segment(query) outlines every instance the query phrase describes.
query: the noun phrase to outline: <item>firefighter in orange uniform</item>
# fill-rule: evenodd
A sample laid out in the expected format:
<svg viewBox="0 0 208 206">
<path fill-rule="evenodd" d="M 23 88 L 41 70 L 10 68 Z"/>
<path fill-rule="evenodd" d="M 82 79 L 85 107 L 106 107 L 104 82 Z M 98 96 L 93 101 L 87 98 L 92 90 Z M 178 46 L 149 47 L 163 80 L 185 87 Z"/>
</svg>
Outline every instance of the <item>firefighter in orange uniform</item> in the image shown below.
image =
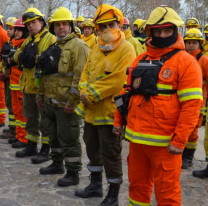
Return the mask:
<svg viewBox="0 0 208 206">
<path fill-rule="evenodd" d="M 199 30 L 195 28 L 191 28 L 193 29 L 188 30 L 184 36 L 184 40 L 187 52 L 191 55 L 196 58 L 202 70 L 203 80 L 203 102 L 198 122 L 195 129 L 194 130 L 189 137 L 187 144 L 183 153 L 182 159 L 183 161 L 182 168 L 185 169 L 193 165 L 193 159 L 195 151 L 197 147 L 198 137 L 199 139 L 198 132 L 198 128 L 201 127 L 202 123 L 203 115 L 205 111 L 207 94 L 207 90 L 208 74 L 208 57 L 204 55 L 203 54 L 202 52 L 203 36 Z"/>
<path fill-rule="evenodd" d="M 25 116 L 24 118 L 22 104 L 23 106 L 23 94 L 20 90 L 19 83 L 20 76 L 22 73 L 22 71 L 18 70 L 18 68 L 17 64 L 13 61 L 13 56 L 10 61 L 12 66 L 10 78 L 10 84 L 12 100 L 12 107 L 14 114 L 16 122 L 16 137 L 9 140 L 9 143 L 11 143 L 13 148 L 22 148 L 26 146 L 28 142 L 29 141 L 25 138 L 26 134 L 25 127 L 27 120 Z M 28 36 L 29 35 L 27 30 L 23 24 L 22 23 L 22 17 L 20 17 L 15 23 L 13 27 L 14 27 L 15 31 L 15 37 L 11 42 L 11 44 L 13 48 L 13 50 L 17 50 Z"/>
<path fill-rule="evenodd" d="M 3 74 L 3 72 L 0 72 L 0 127 L 1 127 L 5 126 L 6 110 L 5 98 L 4 87 L 4 83 L 1 79 L 1 78 Z M 4 16 L 3 17 L 0 13 L 0 54 L 1 52 L 2 47 L 9 39 L 8 35 L 7 37 L 7 33 L 3 28 L 3 20 L 2 20 Z"/>
<path fill-rule="evenodd" d="M 176 206 L 181 205 L 181 196 L 180 177 L 182 161 L 181 155 L 185 146 L 189 136 L 197 124 L 202 100 L 202 72 L 196 60 L 184 51 L 185 47 L 182 36 L 178 33 L 178 27 L 184 23 L 175 11 L 171 8 L 167 6 L 160 6 L 153 10 L 147 21 L 146 28 L 146 33 L 149 38 L 147 42 L 147 51 L 136 58 L 133 63 L 128 72 L 127 84 L 124 89 L 127 93 L 121 99 L 116 101 L 118 110 L 115 112 L 113 132 L 117 135 L 121 135 L 124 120 L 122 107 L 128 109 L 127 123 L 125 136 L 130 142 L 128 161 L 129 189 L 129 205 L 140 206 L 151 206 L 151 196 L 154 184 L 157 206 L 167 205 Z M 122 105 L 120 100 L 127 100 L 129 97 L 129 102 Z"/>
</svg>

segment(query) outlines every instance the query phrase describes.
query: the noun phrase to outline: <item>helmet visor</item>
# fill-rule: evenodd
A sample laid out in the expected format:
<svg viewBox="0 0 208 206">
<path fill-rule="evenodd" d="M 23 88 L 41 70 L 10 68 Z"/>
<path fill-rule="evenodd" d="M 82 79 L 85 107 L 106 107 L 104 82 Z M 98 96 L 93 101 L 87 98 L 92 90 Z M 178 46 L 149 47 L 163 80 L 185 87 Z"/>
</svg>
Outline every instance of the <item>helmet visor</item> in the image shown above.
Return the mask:
<svg viewBox="0 0 208 206">
<path fill-rule="evenodd" d="M 192 37 L 198 38 L 202 38 L 204 37 L 200 34 L 196 33 L 188 33 L 190 34 L 186 34 L 184 37 L 184 38 L 188 37 L 189 38 L 194 38 Z"/>
<path fill-rule="evenodd" d="M 23 14 L 22 18 L 23 22 L 27 21 L 27 19 L 31 19 L 35 17 L 41 17 L 39 16 L 33 12 L 29 12 L 24 14 Z"/>
<path fill-rule="evenodd" d="M 186 25 L 190 25 L 190 24 L 194 25 L 198 25 L 198 22 L 194 19 L 189 19 L 186 21 Z"/>
</svg>

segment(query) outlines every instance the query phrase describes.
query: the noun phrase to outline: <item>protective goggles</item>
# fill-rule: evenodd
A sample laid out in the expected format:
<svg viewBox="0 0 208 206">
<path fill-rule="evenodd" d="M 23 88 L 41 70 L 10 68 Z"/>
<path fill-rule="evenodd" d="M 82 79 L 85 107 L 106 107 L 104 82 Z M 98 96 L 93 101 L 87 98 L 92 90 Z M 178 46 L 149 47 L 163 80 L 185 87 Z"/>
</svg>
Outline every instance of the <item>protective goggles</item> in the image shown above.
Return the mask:
<svg viewBox="0 0 208 206">
<path fill-rule="evenodd" d="M 188 37 L 189 38 L 194 38 L 192 37 L 198 38 L 202 38 L 204 37 L 200 34 L 196 33 L 188 33 L 190 34 L 186 34 L 184 37 L 184 38 Z"/>
<path fill-rule="evenodd" d="M 198 25 L 199 23 L 194 19 L 189 19 L 186 21 L 186 25 L 192 24 L 193 25 Z"/>
<path fill-rule="evenodd" d="M 37 17 L 41 17 L 33 12 L 29 12 L 24 14 L 23 14 L 22 18 L 23 22 L 27 21 L 27 19 L 31 19 Z"/>
<path fill-rule="evenodd" d="M 122 29 L 124 29 L 124 30 L 128 28 L 128 25 L 124 25 L 123 24 Z"/>
</svg>

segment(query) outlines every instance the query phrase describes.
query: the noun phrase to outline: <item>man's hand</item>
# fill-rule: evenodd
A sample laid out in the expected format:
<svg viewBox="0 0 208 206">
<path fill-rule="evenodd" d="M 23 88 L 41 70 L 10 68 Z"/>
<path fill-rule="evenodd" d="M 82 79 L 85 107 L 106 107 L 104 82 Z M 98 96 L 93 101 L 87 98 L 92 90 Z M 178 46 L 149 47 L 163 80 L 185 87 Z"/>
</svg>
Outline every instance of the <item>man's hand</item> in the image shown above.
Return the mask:
<svg viewBox="0 0 208 206">
<path fill-rule="evenodd" d="M 82 94 L 80 99 L 85 106 L 89 105 L 88 104 L 86 97 L 86 95 L 84 94 Z"/>
<path fill-rule="evenodd" d="M 70 107 L 66 104 L 64 108 L 64 112 L 67 114 L 69 114 L 73 113 L 76 107 Z"/>
<path fill-rule="evenodd" d="M 120 137 L 122 135 L 123 131 L 123 127 L 119 126 L 114 126 L 113 129 L 113 131 L 112 131 L 115 135 Z"/>
<path fill-rule="evenodd" d="M 45 108 L 44 107 L 44 99 L 41 97 L 36 100 L 37 106 L 41 109 Z"/>
<path fill-rule="evenodd" d="M 172 145 L 171 144 L 170 142 L 167 148 L 168 152 L 173 155 L 175 155 L 183 153 L 183 150 Z"/>
</svg>

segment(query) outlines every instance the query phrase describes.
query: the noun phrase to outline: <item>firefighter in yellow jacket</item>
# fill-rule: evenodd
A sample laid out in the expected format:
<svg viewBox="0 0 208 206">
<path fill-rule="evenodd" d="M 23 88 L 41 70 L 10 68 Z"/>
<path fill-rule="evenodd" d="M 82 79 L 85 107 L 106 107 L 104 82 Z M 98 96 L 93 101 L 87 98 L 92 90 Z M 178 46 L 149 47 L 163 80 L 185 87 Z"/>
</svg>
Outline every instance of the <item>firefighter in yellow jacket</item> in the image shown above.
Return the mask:
<svg viewBox="0 0 208 206">
<path fill-rule="evenodd" d="M 49 139 L 46 132 L 43 127 L 42 120 L 40 123 L 40 111 L 43 118 L 43 111 L 38 110 L 36 102 L 36 96 L 38 89 L 39 76 L 36 72 L 36 80 L 34 75 L 36 67 L 37 57 L 44 51 L 52 44 L 56 41 L 55 36 L 51 34 L 46 27 L 46 24 L 43 18 L 44 15 L 36 8 L 28 8 L 26 12 L 22 15 L 23 22 L 26 26 L 30 34 L 28 38 L 24 42 L 14 55 L 14 61 L 19 63 L 19 69 L 23 68 L 23 72 L 20 78 L 20 82 L 19 84 L 20 88 L 23 93 L 23 113 L 27 120 L 25 129 L 27 133 L 25 138 L 28 139 L 28 145 L 24 150 L 16 152 L 16 156 L 22 158 L 28 156 L 37 156 L 30 159 L 34 163 L 40 163 L 49 160 Z M 39 130 L 42 134 L 42 146 L 40 151 L 37 155 L 37 144 L 39 140 L 40 135 Z"/>
<path fill-rule="evenodd" d="M 142 53 L 144 52 L 144 51 L 141 44 L 137 39 L 133 37 L 130 29 L 130 24 L 128 18 L 124 17 L 124 23 L 122 27 L 121 28 L 121 29 L 124 33 L 125 34 L 125 38 L 128 42 L 132 44 L 135 50 L 136 54 L 136 56 L 137 56 Z"/>
<path fill-rule="evenodd" d="M 82 35 L 82 40 L 86 42 L 90 48 L 90 49 L 94 49 L 93 48 L 96 44 L 97 42 L 96 37 L 94 33 L 94 28 L 95 26 L 93 22 L 92 23 L 92 19 L 87 19 L 83 22 L 82 26 L 83 24 L 83 29 L 84 33 Z"/>
<path fill-rule="evenodd" d="M 114 118 L 115 106 L 114 96 L 118 95 L 122 88 L 122 84 L 124 84 L 126 75 L 126 69 L 133 61 L 136 55 L 134 50 L 131 44 L 125 40 L 124 33 L 120 30 L 123 23 L 123 15 L 121 11 L 111 5 L 103 4 L 98 7 L 94 20 L 95 26 L 102 33 L 98 39 L 98 44 L 94 46 L 89 56 L 83 72 L 81 78 L 79 85 L 81 98 L 82 103 L 77 107 L 75 111 L 84 117 L 85 121 L 84 135 L 83 137 L 86 145 L 87 155 L 90 161 L 87 166 L 89 171 L 91 172 L 91 182 L 89 186 L 84 189 L 77 189 L 75 195 L 83 198 L 94 197 L 103 197 L 102 178 L 103 165 L 104 166 L 107 180 L 110 185 L 110 188 L 106 197 L 99 206 L 118 205 L 118 195 L 120 186 L 122 182 L 121 145 L 121 139 L 112 133 Z"/>
<path fill-rule="evenodd" d="M 81 145 L 79 139 L 81 119 L 74 111 L 80 100 L 78 86 L 79 81 L 90 50 L 86 43 L 81 40 L 76 36 L 73 21 L 74 19 L 70 11 L 66 7 L 61 7 L 55 11 L 53 15 L 52 22 L 49 29 L 51 33 L 56 35 L 57 40 L 54 46 L 48 48 L 41 56 L 38 64 L 42 70 L 43 78 L 39 89 L 37 103 L 39 107 L 44 108 L 46 128 L 49 135 L 50 140 L 52 164 L 46 167 L 42 167 L 39 172 L 42 174 L 59 174 L 64 173 L 63 159 L 64 160 L 67 173 L 64 177 L 58 180 L 58 186 L 67 186 L 79 184 L 79 175 L 78 173 L 81 169 Z M 53 61 L 46 61 L 49 59 L 53 59 Z"/>
<path fill-rule="evenodd" d="M 206 24 L 204 28 L 205 40 L 202 46 L 203 46 L 204 52 L 203 50 L 204 55 L 208 56 L 208 24 Z"/>
</svg>

